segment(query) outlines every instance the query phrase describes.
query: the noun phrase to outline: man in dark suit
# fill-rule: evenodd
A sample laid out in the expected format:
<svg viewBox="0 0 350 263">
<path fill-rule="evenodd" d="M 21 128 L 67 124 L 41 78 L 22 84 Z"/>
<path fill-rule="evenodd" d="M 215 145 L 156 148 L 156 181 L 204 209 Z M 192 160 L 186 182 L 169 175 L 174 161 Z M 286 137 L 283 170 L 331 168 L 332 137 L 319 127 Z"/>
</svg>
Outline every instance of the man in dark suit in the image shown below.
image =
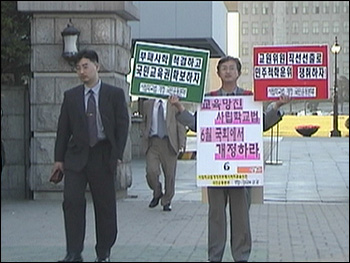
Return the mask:
<svg viewBox="0 0 350 263">
<path fill-rule="evenodd" d="M 146 180 L 151 190 L 153 190 L 153 198 L 148 206 L 152 209 L 158 205 L 160 200 L 163 207 L 163 211 L 171 212 L 171 202 L 175 192 L 175 180 L 177 160 L 178 154 L 181 149 L 185 147 L 186 139 L 186 131 L 185 127 L 177 121 L 175 116 L 178 112 L 177 108 L 167 103 L 167 100 L 159 100 L 152 99 L 144 101 L 143 105 L 143 116 L 144 120 L 143 135 L 143 149 L 146 156 Z M 161 173 L 160 166 L 162 167 L 164 175 L 164 194 L 159 178 Z"/>
<path fill-rule="evenodd" d="M 117 164 L 121 163 L 127 139 L 129 126 L 129 116 L 124 91 L 119 88 L 104 83 L 100 80 L 98 72 L 100 68 L 97 52 L 90 50 L 84 50 L 78 53 L 76 63 L 76 71 L 83 84 L 66 91 L 64 97 L 59 117 L 55 147 L 55 162 L 51 173 L 60 172 L 64 174 L 64 196 L 63 207 L 65 226 L 67 255 L 61 262 L 79 262 L 83 261 L 81 254 L 83 250 L 86 224 L 86 203 L 85 194 L 88 183 L 91 192 L 94 206 L 96 230 L 96 244 L 95 248 L 97 256 L 96 262 L 109 262 L 110 251 L 116 240 L 117 234 L 116 200 L 115 183 L 115 173 Z"/>
</svg>

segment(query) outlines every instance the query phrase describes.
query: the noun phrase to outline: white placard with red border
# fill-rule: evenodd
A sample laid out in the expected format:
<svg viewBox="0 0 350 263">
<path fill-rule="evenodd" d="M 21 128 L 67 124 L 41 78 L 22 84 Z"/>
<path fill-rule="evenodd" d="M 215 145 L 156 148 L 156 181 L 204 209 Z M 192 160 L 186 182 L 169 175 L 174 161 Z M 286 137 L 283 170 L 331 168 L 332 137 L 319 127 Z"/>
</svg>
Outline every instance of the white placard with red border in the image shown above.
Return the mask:
<svg viewBox="0 0 350 263">
<path fill-rule="evenodd" d="M 208 186 L 218 186 L 216 187 L 229 186 L 235 187 L 242 186 L 263 186 L 263 147 L 262 126 L 263 122 L 262 109 L 262 103 L 253 101 L 253 96 L 220 96 L 218 97 L 204 97 L 203 103 L 198 106 L 197 117 L 197 186 L 201 187 Z"/>
</svg>

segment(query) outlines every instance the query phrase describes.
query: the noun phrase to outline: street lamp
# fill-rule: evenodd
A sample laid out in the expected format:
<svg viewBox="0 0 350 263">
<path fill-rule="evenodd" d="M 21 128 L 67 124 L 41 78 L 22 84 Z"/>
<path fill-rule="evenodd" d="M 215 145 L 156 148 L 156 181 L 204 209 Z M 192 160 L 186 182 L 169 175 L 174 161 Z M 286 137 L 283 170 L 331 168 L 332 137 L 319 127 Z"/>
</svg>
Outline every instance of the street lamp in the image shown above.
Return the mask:
<svg viewBox="0 0 350 263">
<path fill-rule="evenodd" d="M 333 100 L 333 129 L 330 133 L 330 136 L 333 137 L 340 137 L 341 135 L 341 133 L 338 128 L 338 96 L 337 89 L 338 91 L 337 80 L 338 67 L 337 64 L 337 57 L 341 49 L 340 44 L 339 46 L 337 39 L 337 35 L 335 38 L 335 41 L 331 48 L 331 52 L 335 55 L 335 77 L 334 81 Z"/>
<path fill-rule="evenodd" d="M 80 31 L 74 27 L 70 19 L 68 26 L 67 24 L 67 26 L 61 33 L 63 41 L 63 50 L 62 57 L 71 63 L 74 62 L 75 59 L 78 52 L 78 38 L 80 34 Z"/>
</svg>

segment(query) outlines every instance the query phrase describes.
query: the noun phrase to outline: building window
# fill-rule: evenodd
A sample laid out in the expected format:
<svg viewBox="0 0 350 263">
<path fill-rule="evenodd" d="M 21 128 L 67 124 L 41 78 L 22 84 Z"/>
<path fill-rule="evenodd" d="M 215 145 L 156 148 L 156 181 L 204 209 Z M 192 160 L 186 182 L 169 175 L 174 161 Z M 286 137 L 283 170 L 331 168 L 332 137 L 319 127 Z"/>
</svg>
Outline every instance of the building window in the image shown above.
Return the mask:
<svg viewBox="0 0 350 263">
<path fill-rule="evenodd" d="M 270 12 L 269 11 L 268 3 L 264 2 L 263 1 L 262 14 L 266 15 Z"/>
<path fill-rule="evenodd" d="M 343 67 L 343 71 L 345 76 L 349 76 L 349 68 L 348 63 L 344 63 Z"/>
<path fill-rule="evenodd" d="M 323 22 L 322 32 L 325 34 L 328 34 L 329 32 L 329 23 L 330 22 L 327 21 Z"/>
<path fill-rule="evenodd" d="M 248 27 L 248 23 L 247 22 L 243 22 L 242 25 L 242 35 L 247 35 L 249 32 Z"/>
<path fill-rule="evenodd" d="M 329 13 L 330 5 L 329 7 L 330 3 L 328 1 L 324 1 L 323 4 L 323 12 L 324 14 L 328 14 Z"/>
<path fill-rule="evenodd" d="M 259 24 L 257 22 L 253 22 L 252 25 L 252 35 L 256 35 L 259 34 Z"/>
<path fill-rule="evenodd" d="M 254 14 L 254 15 L 258 14 L 258 3 L 254 2 L 252 8 L 252 14 Z"/>
<path fill-rule="evenodd" d="M 313 9 L 313 13 L 315 14 L 319 14 L 320 13 L 319 2 L 315 1 L 314 0 Z"/>
<path fill-rule="evenodd" d="M 340 13 L 340 3 L 338 2 L 333 2 L 333 13 Z"/>
<path fill-rule="evenodd" d="M 308 34 L 309 33 L 309 29 L 308 22 L 303 22 L 302 29 L 303 34 Z"/>
<path fill-rule="evenodd" d="M 319 34 L 319 23 L 317 22 L 313 22 L 312 25 L 312 30 L 313 34 Z"/>
<path fill-rule="evenodd" d="M 349 21 L 345 21 L 343 25 L 344 27 L 344 33 L 349 33 Z"/>
<path fill-rule="evenodd" d="M 340 31 L 340 26 L 338 21 L 335 21 L 333 24 L 333 33 L 339 33 Z"/>
<path fill-rule="evenodd" d="M 349 42 L 344 42 L 343 45 L 343 50 L 342 50 L 344 54 L 348 54 L 349 52 Z"/>
<path fill-rule="evenodd" d="M 298 34 L 299 30 L 298 26 L 298 22 L 292 22 L 292 33 L 294 34 Z"/>
<path fill-rule="evenodd" d="M 249 73 L 249 69 L 246 67 L 244 67 L 243 71 L 245 75 L 248 75 Z"/>
<path fill-rule="evenodd" d="M 308 2 L 303 2 L 303 14 L 308 14 Z"/>
<path fill-rule="evenodd" d="M 246 15 L 248 14 L 248 9 L 249 11 L 248 4 L 247 3 L 243 3 L 242 13 Z"/>
<path fill-rule="evenodd" d="M 243 42 L 242 44 L 242 48 L 241 53 L 242 51 L 242 56 L 248 56 L 249 54 L 249 44 L 247 42 Z"/>
<path fill-rule="evenodd" d="M 297 1 L 293 1 L 292 4 L 292 14 L 298 14 L 298 6 L 299 2 Z"/>
<path fill-rule="evenodd" d="M 296 6 L 295 5 L 292 9 L 292 13 L 294 14 L 298 14 L 298 7 Z"/>
<path fill-rule="evenodd" d="M 347 1 L 345 2 L 344 0 L 343 5 L 344 5 L 343 8 L 344 13 L 349 13 L 349 2 Z"/>
<path fill-rule="evenodd" d="M 263 22 L 262 27 L 262 34 L 264 35 L 268 34 L 268 29 L 269 27 L 267 22 Z"/>
</svg>

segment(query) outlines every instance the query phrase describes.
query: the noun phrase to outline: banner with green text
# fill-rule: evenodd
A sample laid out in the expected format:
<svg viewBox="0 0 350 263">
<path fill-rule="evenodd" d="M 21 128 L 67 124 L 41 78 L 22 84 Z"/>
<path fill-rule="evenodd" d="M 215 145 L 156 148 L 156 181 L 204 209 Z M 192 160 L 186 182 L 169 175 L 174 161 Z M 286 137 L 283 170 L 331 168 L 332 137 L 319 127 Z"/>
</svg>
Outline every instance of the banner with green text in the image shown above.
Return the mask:
<svg viewBox="0 0 350 263">
<path fill-rule="evenodd" d="M 208 67 L 210 54 L 210 50 L 205 50 L 176 46 L 142 42 L 136 42 L 134 49 L 134 62 L 130 95 L 145 97 L 151 97 L 166 98 L 170 95 L 177 95 L 181 100 L 189 102 L 201 103 L 203 99 L 207 77 Z"/>
</svg>

